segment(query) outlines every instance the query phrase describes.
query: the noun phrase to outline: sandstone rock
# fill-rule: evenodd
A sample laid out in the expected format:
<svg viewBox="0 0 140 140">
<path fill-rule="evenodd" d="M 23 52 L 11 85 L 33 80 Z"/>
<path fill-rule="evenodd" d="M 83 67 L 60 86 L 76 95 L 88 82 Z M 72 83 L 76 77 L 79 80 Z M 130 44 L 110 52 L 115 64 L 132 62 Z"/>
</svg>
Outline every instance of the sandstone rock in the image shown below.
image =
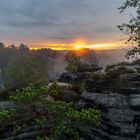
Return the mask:
<svg viewBox="0 0 140 140">
<path fill-rule="evenodd" d="M 135 95 L 130 95 L 129 99 L 130 105 L 131 107 L 135 109 L 139 109 L 140 111 L 140 95 L 139 95 L 133 94 Z"/>
<path fill-rule="evenodd" d="M 4 101 L 0 102 L 0 110 L 11 109 L 16 108 L 16 105 L 15 104 L 8 101 Z"/>
<path fill-rule="evenodd" d="M 94 93 L 84 92 L 81 96 L 81 97 L 83 100 L 90 101 L 99 106 L 104 106 L 106 108 L 119 108 L 123 106 L 123 107 L 127 107 L 128 105 L 127 101 L 127 97 L 123 95 L 119 94 L 121 95 L 115 94 L 108 94 L 98 93 Z"/>
<path fill-rule="evenodd" d="M 117 93 L 113 93 L 109 94 L 89 92 L 84 92 L 81 96 L 82 99 L 81 99 L 77 105 L 80 108 L 88 108 L 86 107 L 95 108 L 95 107 L 98 108 L 101 110 L 101 118 L 100 123 L 98 128 L 93 128 L 92 133 L 93 131 L 94 136 L 94 140 L 139 140 L 140 138 L 140 95 L 138 94 L 133 94 L 133 91 L 130 95 Z"/>
<path fill-rule="evenodd" d="M 58 81 L 66 83 L 74 83 L 81 82 L 88 78 L 90 74 L 91 73 L 63 73 L 58 80 Z"/>
<path fill-rule="evenodd" d="M 121 79 L 125 80 L 128 84 L 129 87 L 137 87 L 137 89 L 140 85 L 140 73 L 133 73 L 131 74 L 125 74 L 121 76 Z"/>
<path fill-rule="evenodd" d="M 85 64 L 81 64 L 78 69 L 78 72 L 94 72 L 98 71 L 102 69 L 102 67 L 97 66 L 99 65 L 91 64 L 93 65 Z"/>
</svg>

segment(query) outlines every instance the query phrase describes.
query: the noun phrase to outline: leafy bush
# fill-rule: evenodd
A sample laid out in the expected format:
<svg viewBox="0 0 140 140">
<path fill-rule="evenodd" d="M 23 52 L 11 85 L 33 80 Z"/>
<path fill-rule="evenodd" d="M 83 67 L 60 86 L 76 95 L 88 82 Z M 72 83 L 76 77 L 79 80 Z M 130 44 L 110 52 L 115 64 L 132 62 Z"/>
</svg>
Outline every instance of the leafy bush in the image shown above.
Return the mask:
<svg viewBox="0 0 140 140">
<path fill-rule="evenodd" d="M 99 121 L 100 116 L 100 112 L 98 110 L 88 109 L 83 109 L 80 111 L 75 110 L 73 107 L 72 103 L 67 103 L 58 101 L 56 102 L 57 101 L 49 103 L 49 108 L 51 112 L 52 109 L 52 111 L 59 121 L 55 124 L 54 129 L 54 136 L 56 140 L 59 136 L 64 135 L 62 136 L 67 136 L 67 139 L 73 138 L 71 139 L 75 140 L 79 139 L 79 135 L 77 129 L 79 128 L 80 130 L 79 126 L 83 129 L 86 123 L 97 126 Z M 84 122 L 85 124 L 83 124 Z"/>
<path fill-rule="evenodd" d="M 135 69 L 136 69 L 139 74 L 140 72 L 140 67 L 136 67 Z"/>
<path fill-rule="evenodd" d="M 59 85 L 55 82 L 53 82 L 50 86 L 47 91 L 48 94 L 55 99 L 60 99 L 61 94 L 61 90 Z"/>
<path fill-rule="evenodd" d="M 118 83 L 120 79 L 120 71 L 119 71 L 115 69 L 111 70 L 109 70 L 106 74 L 105 79 L 105 83 L 113 85 L 119 84 Z"/>
<path fill-rule="evenodd" d="M 133 69 L 127 68 L 125 72 L 128 73 L 135 73 L 135 71 Z"/>
<path fill-rule="evenodd" d="M 6 89 L 15 89 L 24 87 L 28 86 L 29 83 L 31 83 L 35 85 L 43 85 L 47 84 L 47 76 L 46 72 L 42 71 L 36 62 L 34 57 L 23 55 L 22 55 L 15 59 L 12 59 L 8 64 L 6 68 L 4 69 L 3 74 L 4 80 L 4 84 Z"/>
<path fill-rule="evenodd" d="M 106 66 L 105 72 L 106 70 L 106 72 L 111 69 L 117 66 L 121 66 L 132 65 L 130 63 L 126 62 L 121 62 L 119 63 Z"/>
<path fill-rule="evenodd" d="M 4 101 L 2 100 L 8 100 L 9 98 L 10 93 L 9 92 L 8 90 L 1 89 L 0 92 L 0 100 Z"/>
<path fill-rule="evenodd" d="M 77 55 L 76 57 L 76 54 L 72 52 L 71 54 L 69 51 L 69 53 L 65 55 L 65 59 L 68 64 L 69 65 L 65 68 L 66 70 L 66 71 L 70 72 L 74 73 L 72 72 L 77 72 L 78 70 L 78 68 L 81 62 L 80 63 L 80 59 Z"/>
<path fill-rule="evenodd" d="M 45 94 L 47 92 L 47 88 L 43 86 L 39 88 L 35 88 L 32 84 L 27 87 L 25 88 L 22 88 L 22 90 L 16 90 L 15 95 L 12 95 L 9 97 L 12 102 L 17 103 L 25 103 L 23 104 L 27 103 L 26 104 L 30 103 L 34 103 L 36 99 L 37 100 L 38 100 L 38 96 Z"/>
<path fill-rule="evenodd" d="M 48 94 L 56 100 L 70 102 L 75 102 L 79 100 L 80 96 L 78 94 L 76 94 L 79 93 L 80 94 L 83 90 L 83 86 L 82 88 L 80 83 L 80 85 L 73 88 L 73 85 L 71 89 L 71 87 L 66 87 L 68 88 L 61 87 L 55 82 L 53 83 L 49 86 L 49 87 L 47 91 Z M 77 93 L 74 93 L 76 92 L 77 92 Z"/>
<path fill-rule="evenodd" d="M 10 128 L 14 127 L 11 130 L 11 135 L 16 135 L 17 131 L 19 134 L 19 132 L 22 128 L 21 124 L 28 127 L 28 123 L 34 122 L 34 123 L 39 125 L 42 132 L 44 132 L 46 124 L 47 125 L 51 126 L 50 127 L 47 131 L 49 131 L 49 133 L 42 133 L 42 137 L 38 136 L 37 139 L 42 139 L 42 140 L 46 139 L 57 140 L 55 139 L 62 140 L 60 139 L 78 140 L 80 137 L 78 129 L 83 131 L 86 127 L 89 132 L 91 130 L 86 126 L 97 126 L 100 119 L 100 112 L 99 110 L 89 109 L 76 110 L 73 103 L 68 103 L 60 101 L 45 101 L 41 98 L 44 93 L 44 87 L 42 91 L 42 88 L 37 88 L 29 86 L 30 87 L 24 88 L 20 91 L 17 91 L 15 95 L 11 96 L 10 99 L 16 103 L 18 106 L 22 101 L 23 105 L 22 106 L 26 105 L 27 111 L 25 108 L 24 110 L 20 112 L 20 116 L 18 116 L 18 120 L 12 121 L 11 121 L 9 125 L 5 125 L 8 122 L 4 120 L 6 120 L 10 118 L 15 116 L 15 111 L 18 112 L 18 107 L 16 110 L 8 111 L 1 111 L 0 114 L 0 119 L 4 121 L 4 124 L 2 124 L 1 125 L 0 131 L 0 135 L 4 134 L 2 133 L 3 129 L 7 129 L 10 127 Z M 36 100 L 38 100 L 38 104 L 37 102 L 35 103 Z"/>
<path fill-rule="evenodd" d="M 83 93 L 85 89 L 85 85 L 82 83 L 76 83 L 72 85 L 72 90 L 73 90 L 79 94 L 82 94 Z"/>
<path fill-rule="evenodd" d="M 5 122 L 6 121 L 7 121 L 13 117 L 17 115 L 17 114 L 16 110 L 12 109 L 8 110 L 4 110 L 0 111 L 0 124 Z"/>
</svg>

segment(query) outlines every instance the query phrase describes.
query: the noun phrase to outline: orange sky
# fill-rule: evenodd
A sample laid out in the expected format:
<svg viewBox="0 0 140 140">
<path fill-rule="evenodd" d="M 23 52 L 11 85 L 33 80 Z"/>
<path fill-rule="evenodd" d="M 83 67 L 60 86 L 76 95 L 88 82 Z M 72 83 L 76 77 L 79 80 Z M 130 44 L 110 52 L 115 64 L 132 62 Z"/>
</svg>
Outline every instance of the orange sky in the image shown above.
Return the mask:
<svg viewBox="0 0 140 140">
<path fill-rule="evenodd" d="M 31 48 L 50 48 L 56 50 L 67 50 L 85 48 L 89 48 L 99 50 L 105 50 L 117 48 L 121 46 L 124 46 L 123 41 L 120 43 L 119 39 L 124 39 L 121 32 L 117 27 L 117 25 L 121 25 L 123 23 L 128 23 L 130 18 L 133 13 L 132 10 L 121 14 L 118 8 L 123 4 L 122 0 L 13 0 L 11 3 L 11 0 L 0 0 L 0 4 L 2 5 L 0 9 L 0 41 L 7 45 L 11 44 L 15 44 L 17 46 L 21 43 L 25 44 Z"/>
<path fill-rule="evenodd" d="M 82 40 L 78 40 L 72 43 L 48 43 L 44 44 L 46 43 L 37 46 L 37 44 L 35 48 L 34 46 L 30 46 L 31 49 L 46 48 L 50 48 L 54 50 L 78 50 L 82 48 L 87 48 L 97 50 L 109 50 L 119 48 L 123 46 L 124 46 L 124 44 L 117 42 L 113 43 L 109 42 L 105 43 L 88 43 Z"/>
</svg>

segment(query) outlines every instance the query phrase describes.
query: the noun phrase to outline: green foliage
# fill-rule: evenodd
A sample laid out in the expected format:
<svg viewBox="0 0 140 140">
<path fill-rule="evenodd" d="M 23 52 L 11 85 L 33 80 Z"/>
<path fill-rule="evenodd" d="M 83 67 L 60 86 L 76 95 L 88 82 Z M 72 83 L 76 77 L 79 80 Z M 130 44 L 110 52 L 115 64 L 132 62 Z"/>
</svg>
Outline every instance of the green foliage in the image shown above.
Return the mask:
<svg viewBox="0 0 140 140">
<path fill-rule="evenodd" d="M 56 140 L 56 139 L 60 140 L 63 138 L 71 140 L 78 140 L 80 136 L 78 131 L 76 130 L 84 130 L 85 127 L 90 126 L 98 126 L 98 125 L 100 118 L 100 112 L 99 110 L 89 109 L 76 110 L 73 103 L 68 103 L 60 101 L 46 101 L 44 102 L 42 98 L 44 94 L 45 92 L 46 94 L 46 88 L 35 88 L 35 87 L 31 85 L 27 87 L 17 91 L 16 94 L 10 97 L 11 101 L 15 102 L 18 105 L 23 102 L 23 106 L 26 105 L 26 107 L 30 108 L 31 112 L 29 114 L 26 112 L 21 112 L 17 122 L 16 124 L 15 121 L 13 127 L 12 131 L 12 135 L 16 135 L 21 131 L 22 127 L 23 121 L 26 125 L 26 120 L 38 124 L 42 130 L 43 132 L 45 128 L 45 125 L 50 125 L 49 133 L 50 134 L 43 133 L 42 137 L 37 137 L 37 139 L 44 140 Z M 12 117 L 14 117 L 17 110 L 11 110 L 7 111 L 4 111 L 0 112 L 0 120 L 4 122 L 5 121 L 6 121 Z M 54 87 L 52 91 L 55 89 L 58 89 L 56 88 L 57 86 L 55 82 L 52 87 Z M 43 112 L 39 109 L 40 108 L 44 107 Z M 24 113 L 24 118 L 22 121 L 22 117 Z M 21 118 L 21 123 L 20 120 L 20 116 Z M 32 105 L 34 104 L 35 106 Z"/>
<path fill-rule="evenodd" d="M 125 62 L 121 62 L 119 63 L 106 66 L 105 70 L 106 72 L 110 70 L 111 69 L 112 69 L 117 66 L 126 66 L 127 65 L 128 67 L 129 63 Z"/>
<path fill-rule="evenodd" d="M 129 8 L 134 8 L 136 12 L 135 16 L 132 17 L 129 21 L 129 23 L 125 23 L 119 26 L 118 26 L 121 31 L 125 32 L 128 36 L 129 37 L 127 41 L 128 42 L 130 42 L 134 44 L 135 45 L 137 45 L 137 47 L 135 47 L 129 51 L 128 52 L 126 56 L 126 58 L 133 58 L 137 59 L 137 57 L 140 53 L 140 23 L 139 25 L 140 21 L 140 0 L 126 0 L 123 5 L 119 8 L 120 10 L 120 12 L 122 12 Z"/>
<path fill-rule="evenodd" d="M 5 85 L 6 88 L 11 89 L 25 87 L 30 83 L 34 84 L 35 85 L 39 85 L 46 84 L 47 82 L 47 78 L 46 74 L 42 72 L 42 71 L 37 65 L 34 58 L 29 56 L 24 55 L 20 55 L 17 59 L 11 60 L 8 64 L 8 65 L 5 69 L 3 73 L 4 77 Z"/>
<path fill-rule="evenodd" d="M 126 67 L 124 66 L 117 66 L 112 69 L 107 71 L 105 79 L 105 81 L 111 84 L 112 85 L 116 85 L 116 86 L 120 84 L 121 79 L 120 78 L 121 75 L 127 73 L 134 73 L 134 70 Z"/>
<path fill-rule="evenodd" d="M 16 136 L 18 132 L 20 132 L 22 129 L 23 125 L 21 124 L 16 124 L 13 128 L 12 135 Z"/>
<path fill-rule="evenodd" d="M 134 73 L 136 72 L 132 69 L 130 67 L 129 69 L 128 67 L 125 71 L 127 73 L 131 73 L 129 74 Z"/>
<path fill-rule="evenodd" d="M 86 121 L 91 123 L 96 126 L 97 126 L 100 116 L 100 114 L 99 110 L 89 109 L 83 109 L 80 111 L 75 110 L 72 103 L 68 103 L 59 101 L 53 101 L 55 102 L 51 102 L 47 105 L 49 105 L 49 109 L 51 109 L 53 113 L 54 113 L 58 116 L 60 117 L 61 121 L 64 121 L 65 123 L 65 119 L 70 119 L 72 121 Z"/>
<path fill-rule="evenodd" d="M 50 87 L 43 86 L 47 83 L 46 63 L 48 59 L 48 55 L 53 58 L 54 53 L 50 53 L 53 51 L 46 52 L 46 50 L 30 51 L 26 45 L 22 44 L 17 49 L 13 44 L 7 48 L 2 44 L 0 44 L 0 60 L 3 59 L 4 63 L 0 63 L 0 69 L 2 69 L 2 74 L 1 78 L 5 80 L 4 81 L 5 87 L 13 94 L 8 98 L 16 104 L 16 110 L 4 110 L 0 111 L 0 137 L 5 134 L 5 130 L 7 130 L 8 136 L 16 136 L 21 133 L 28 129 L 29 126 L 36 125 L 42 132 L 42 136 L 36 138 L 39 140 L 53 140 L 60 139 L 60 140 L 64 138 L 72 140 L 78 140 L 80 136 L 78 130 L 82 130 L 92 125 L 97 126 L 100 118 L 100 111 L 92 109 L 88 109 L 76 110 L 74 104 L 75 103 L 68 103 L 61 101 L 52 101 L 44 100 L 46 94 L 53 97 L 54 99 L 58 99 L 63 96 L 61 95 L 62 91 L 55 81 Z M 78 67 L 80 63 L 80 58 L 73 54 L 66 55 L 66 60 L 69 64 L 67 68 L 69 72 L 77 72 Z M 79 93 L 82 93 L 83 87 L 79 85 L 75 85 L 77 86 L 73 86 L 73 89 Z M 47 129 L 48 134 L 46 132 L 46 126 L 50 126 Z"/>
<path fill-rule="evenodd" d="M 47 92 L 52 98 L 53 96 L 53 99 L 61 101 L 71 102 L 75 102 L 79 100 L 79 98 L 80 98 L 78 94 L 81 94 L 83 91 L 84 86 L 81 84 L 79 86 L 75 87 L 69 87 L 68 86 L 69 90 L 66 89 L 65 91 L 65 88 L 61 87 L 55 82 L 51 84 L 48 88 Z M 75 93 L 76 92 L 78 93 Z"/>
<path fill-rule="evenodd" d="M 123 71 L 123 67 L 119 69 L 121 70 L 115 69 L 114 67 L 109 69 L 108 69 L 106 73 L 104 74 L 95 74 L 91 75 L 91 79 L 92 79 L 98 87 L 98 85 L 103 86 L 117 86 L 120 80 L 120 76 L 122 73 L 121 69 L 122 69 Z"/>
<path fill-rule="evenodd" d="M 17 114 L 16 110 L 12 109 L 8 110 L 4 110 L 0 111 L 0 124 L 5 122 L 12 118 L 13 116 L 14 118 Z"/>
<path fill-rule="evenodd" d="M 111 70 L 106 73 L 105 79 L 105 82 L 112 85 L 117 85 L 119 83 L 120 77 L 120 73 L 121 75 L 120 71 L 119 71 L 115 69 Z"/>
<path fill-rule="evenodd" d="M 83 93 L 85 89 L 85 85 L 82 83 L 76 83 L 72 85 L 72 89 L 79 94 L 82 94 Z"/>
<path fill-rule="evenodd" d="M 72 103 L 61 102 L 59 101 L 53 101 L 55 102 L 51 102 L 48 104 L 49 108 L 50 109 L 53 116 L 57 116 L 57 120 L 58 121 L 54 120 L 55 124 L 54 128 L 53 133 L 55 136 L 55 138 L 59 136 L 60 134 L 67 135 L 72 138 L 74 139 L 72 140 L 77 140 L 77 139 L 79 136 L 78 132 L 76 130 L 77 128 L 81 129 L 77 126 L 81 126 L 79 127 L 84 128 L 85 124 L 87 123 L 92 125 L 97 126 L 100 118 L 100 112 L 99 110 L 89 109 L 82 109 L 81 111 L 75 110 Z"/>
<path fill-rule="evenodd" d="M 38 100 L 38 97 L 41 95 L 45 94 L 47 92 L 47 88 L 43 86 L 39 88 L 36 88 L 32 85 L 27 86 L 29 87 L 23 88 L 21 89 L 23 90 L 16 90 L 16 91 L 15 95 L 11 95 L 10 98 L 11 101 L 15 103 L 26 103 L 26 104 L 30 103 L 34 103 L 35 100 Z"/>
<path fill-rule="evenodd" d="M 60 125 L 55 127 L 54 130 L 55 137 L 57 138 L 57 137 L 62 135 L 62 134 L 66 136 L 65 137 L 67 136 L 69 139 L 70 140 L 79 140 L 79 135 L 77 131 L 73 129 L 62 124 Z M 61 136 L 63 137 L 65 136 Z"/>
<path fill-rule="evenodd" d="M 136 68 L 137 73 L 140 73 L 140 67 L 136 67 L 135 70 Z"/>
<path fill-rule="evenodd" d="M 59 99 L 61 92 L 61 90 L 59 86 L 56 82 L 53 82 L 48 89 L 48 91 L 47 91 L 50 96 L 56 99 Z"/>
<path fill-rule="evenodd" d="M 46 123 L 48 122 L 48 120 L 46 116 L 39 116 L 39 117 L 34 119 L 35 122 L 41 126 Z"/>
<path fill-rule="evenodd" d="M 120 74 L 120 75 L 126 73 L 135 73 L 135 71 L 131 68 L 123 66 L 120 66 L 116 68 L 117 70 Z"/>
<path fill-rule="evenodd" d="M 16 47 L 16 46 L 12 44 L 13 45 L 6 46 L 2 43 L 0 43 L 0 80 L 4 86 L 5 89 L 11 90 L 28 86 L 29 83 L 33 83 L 35 85 L 39 85 L 46 84 L 47 82 L 48 74 L 50 66 L 49 62 L 51 57 L 51 59 L 55 59 L 57 55 L 57 52 L 50 49 L 44 49 L 34 50 L 30 50 L 26 45 L 22 44 L 19 45 L 21 46 Z M 55 64 L 50 64 L 53 65 Z"/>
<path fill-rule="evenodd" d="M 102 81 L 103 80 L 105 75 L 103 74 L 94 73 L 90 75 L 90 78 L 95 81 Z"/>
<path fill-rule="evenodd" d="M 7 100 L 9 99 L 9 94 L 8 90 L 1 89 L 0 92 L 0 101 Z"/>
<path fill-rule="evenodd" d="M 78 68 L 78 66 L 74 64 L 74 66 L 72 63 L 68 65 L 65 70 L 66 70 L 66 71 L 71 73 L 72 71 L 72 73 L 77 72 Z"/>
<path fill-rule="evenodd" d="M 65 56 L 65 60 L 68 62 L 68 66 L 66 67 L 66 71 L 70 72 L 74 73 L 72 72 L 77 72 L 78 70 L 78 68 L 80 64 L 80 58 L 78 56 L 77 57 L 75 53 L 69 53 Z"/>
</svg>

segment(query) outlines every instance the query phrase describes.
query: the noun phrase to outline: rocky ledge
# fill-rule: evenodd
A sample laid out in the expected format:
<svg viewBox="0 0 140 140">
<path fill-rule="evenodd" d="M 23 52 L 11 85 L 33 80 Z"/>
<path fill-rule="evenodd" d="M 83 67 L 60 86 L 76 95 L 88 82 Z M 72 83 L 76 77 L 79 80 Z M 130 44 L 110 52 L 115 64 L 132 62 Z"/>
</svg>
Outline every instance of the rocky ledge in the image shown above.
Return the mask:
<svg viewBox="0 0 140 140">
<path fill-rule="evenodd" d="M 78 102 L 77 107 L 80 108 L 85 108 L 89 107 L 94 108 L 99 108 L 101 111 L 101 120 L 98 129 L 93 129 L 93 134 L 95 138 L 94 140 L 140 140 L 140 94 L 132 94 L 126 95 L 115 93 L 104 94 L 104 93 L 84 92 L 81 96 L 81 100 Z"/>
</svg>

